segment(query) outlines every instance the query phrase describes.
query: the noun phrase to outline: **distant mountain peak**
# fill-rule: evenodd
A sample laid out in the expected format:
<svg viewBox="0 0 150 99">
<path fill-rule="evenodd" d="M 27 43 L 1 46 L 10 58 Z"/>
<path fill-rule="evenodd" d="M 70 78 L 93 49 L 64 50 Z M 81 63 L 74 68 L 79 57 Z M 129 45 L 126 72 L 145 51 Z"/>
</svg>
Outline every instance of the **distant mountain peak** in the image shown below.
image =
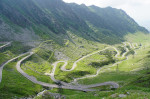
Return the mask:
<svg viewBox="0 0 150 99">
<path fill-rule="evenodd" d="M 140 27 L 135 21 L 122 10 L 113 8 L 111 7 L 101 8 L 94 5 L 90 6 L 87 6 L 84 4 L 79 5 L 74 3 L 66 3 L 61 0 L 1 0 L 0 3 L 0 18 L 5 24 L 9 25 L 12 29 L 16 31 L 15 33 L 12 33 L 12 35 L 16 36 L 17 39 L 17 33 L 18 31 L 20 35 L 21 34 L 23 29 L 28 29 L 28 31 L 34 32 L 34 34 L 39 36 L 43 39 L 53 39 L 55 36 L 56 38 L 60 35 L 67 35 L 66 32 L 68 31 L 72 31 L 76 35 L 80 36 L 85 39 L 97 41 L 105 43 L 106 39 L 111 39 L 118 38 L 113 42 L 118 42 L 123 41 L 123 36 L 127 34 L 128 33 L 134 33 L 138 31 L 145 32 L 145 33 L 149 32 L 144 27 Z M 4 36 L 1 32 L 0 36 L 9 39 L 13 39 L 13 36 L 12 38 L 5 35 Z M 8 30 L 0 30 L 0 32 L 6 31 Z"/>
</svg>

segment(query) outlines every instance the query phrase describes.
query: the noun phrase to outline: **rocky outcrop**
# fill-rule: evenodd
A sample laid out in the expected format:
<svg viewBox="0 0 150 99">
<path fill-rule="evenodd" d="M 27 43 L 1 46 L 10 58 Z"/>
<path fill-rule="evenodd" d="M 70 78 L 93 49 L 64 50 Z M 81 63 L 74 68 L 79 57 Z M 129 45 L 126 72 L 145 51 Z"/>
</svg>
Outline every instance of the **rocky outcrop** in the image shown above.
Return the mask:
<svg viewBox="0 0 150 99">
<path fill-rule="evenodd" d="M 36 97 L 41 97 L 43 99 L 66 99 L 66 97 L 60 94 L 56 93 L 52 93 L 46 90 L 43 91 L 39 93 L 38 94 L 34 99 L 38 98 Z"/>
</svg>

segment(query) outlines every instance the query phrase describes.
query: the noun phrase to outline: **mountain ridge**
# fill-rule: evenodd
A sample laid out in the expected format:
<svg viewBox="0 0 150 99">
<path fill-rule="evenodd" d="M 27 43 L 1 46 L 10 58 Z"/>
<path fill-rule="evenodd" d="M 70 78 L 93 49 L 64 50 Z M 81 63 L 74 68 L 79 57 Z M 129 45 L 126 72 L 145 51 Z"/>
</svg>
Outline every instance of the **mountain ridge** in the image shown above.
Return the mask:
<svg viewBox="0 0 150 99">
<path fill-rule="evenodd" d="M 2 29 L 0 32 L 1 40 L 17 40 L 21 41 L 21 39 L 25 41 L 32 40 L 32 38 L 36 39 L 44 39 L 42 40 L 51 39 L 60 43 L 65 39 L 67 35 L 67 31 L 71 31 L 74 34 L 87 40 L 95 41 L 97 42 L 111 44 L 118 43 L 124 41 L 123 37 L 127 34 L 130 33 L 134 33 L 140 31 L 148 34 L 148 30 L 143 27 L 140 26 L 130 17 L 122 10 L 109 7 L 105 8 L 101 8 L 96 6 L 93 6 L 79 5 L 71 3 L 66 3 L 61 0 L 43 0 L 45 1 L 39 0 L 17 0 L 13 1 L 9 0 L 1 0 L 0 3 L 0 18 L 1 22 L 1 26 L 3 22 L 7 25 L 11 27 L 6 30 Z M 10 33 L 7 33 L 8 29 L 9 29 L 14 32 Z M 18 34 L 24 34 L 24 38 L 23 36 L 18 36 L 17 32 Z M 113 43 L 108 43 L 112 40 L 114 40 Z M 60 38 L 60 42 L 55 39 Z M 13 35 L 11 37 L 7 36 L 9 35 Z M 31 33 L 33 37 L 31 37 L 30 33 Z M 64 36 L 61 38 L 58 36 Z M 5 31 L 6 33 L 1 33 Z M 26 39 L 29 38 L 31 39 Z"/>
</svg>

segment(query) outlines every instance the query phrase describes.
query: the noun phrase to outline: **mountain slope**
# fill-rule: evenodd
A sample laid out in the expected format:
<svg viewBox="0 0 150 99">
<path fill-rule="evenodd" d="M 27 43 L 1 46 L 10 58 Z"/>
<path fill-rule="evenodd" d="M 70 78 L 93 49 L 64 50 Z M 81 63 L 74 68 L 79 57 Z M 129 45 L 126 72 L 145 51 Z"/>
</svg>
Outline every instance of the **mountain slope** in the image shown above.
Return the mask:
<svg viewBox="0 0 150 99">
<path fill-rule="evenodd" d="M 122 10 L 109 7 L 105 8 L 100 8 L 95 6 L 91 6 L 87 7 L 86 5 L 69 4 L 70 6 L 73 10 L 75 12 L 82 18 L 87 21 L 93 25 L 98 28 L 103 28 L 109 30 L 113 33 L 117 35 L 121 36 L 127 33 L 128 32 L 129 32 L 133 33 L 137 31 L 148 32 L 145 28 L 141 27 L 130 17 Z"/>
<path fill-rule="evenodd" d="M 101 8 L 94 6 L 86 7 L 88 6 L 83 5 L 71 4 L 67 4 L 60 0 L 14 0 L 16 1 L 8 0 L 0 0 L 0 36 L 1 36 L 0 40 L 13 40 L 22 41 L 37 40 L 42 39 L 46 40 L 47 39 L 51 39 L 59 43 L 61 45 L 64 39 L 69 39 L 68 36 L 67 32 L 69 31 L 74 34 L 87 40 L 95 41 L 103 43 L 111 44 L 118 43 L 124 40 L 122 37 L 128 33 L 134 33 L 138 31 L 140 31 L 146 33 L 148 32 L 145 28 L 141 27 L 131 18 L 127 15 L 124 11 L 108 7 L 109 8 Z"/>
</svg>

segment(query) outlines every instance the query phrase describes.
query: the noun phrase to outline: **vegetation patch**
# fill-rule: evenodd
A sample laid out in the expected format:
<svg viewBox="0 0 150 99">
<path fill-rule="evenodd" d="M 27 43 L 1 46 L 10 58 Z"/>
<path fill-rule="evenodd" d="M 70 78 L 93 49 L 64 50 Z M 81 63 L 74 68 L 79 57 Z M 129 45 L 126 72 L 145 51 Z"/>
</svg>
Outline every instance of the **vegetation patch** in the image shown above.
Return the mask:
<svg viewBox="0 0 150 99">
<path fill-rule="evenodd" d="M 23 62 L 23 65 L 22 63 L 21 67 L 28 75 L 33 76 L 36 78 L 38 79 L 36 80 L 42 81 L 48 83 L 53 83 L 53 82 L 50 77 L 49 74 L 50 74 L 52 69 L 52 65 L 48 62 L 42 59 L 38 56 L 36 55 L 31 56 L 30 58 Z"/>
<path fill-rule="evenodd" d="M 4 51 L 9 51 L 14 54 L 16 55 L 24 53 L 30 50 L 32 48 L 28 46 L 25 46 L 23 43 L 19 42 L 12 42 L 11 46 L 7 47 L 6 47 Z"/>
<path fill-rule="evenodd" d="M 35 84 L 30 81 L 23 76 L 19 73 L 18 72 L 16 69 L 16 62 L 12 62 L 10 63 L 4 67 L 3 73 L 3 77 L 2 81 L 0 85 L 0 94 L 1 92 L 0 97 L 3 99 L 10 99 L 14 97 L 14 98 L 16 97 L 20 98 L 18 97 L 28 97 L 34 95 L 35 95 L 42 90 L 42 86 Z"/>
</svg>

